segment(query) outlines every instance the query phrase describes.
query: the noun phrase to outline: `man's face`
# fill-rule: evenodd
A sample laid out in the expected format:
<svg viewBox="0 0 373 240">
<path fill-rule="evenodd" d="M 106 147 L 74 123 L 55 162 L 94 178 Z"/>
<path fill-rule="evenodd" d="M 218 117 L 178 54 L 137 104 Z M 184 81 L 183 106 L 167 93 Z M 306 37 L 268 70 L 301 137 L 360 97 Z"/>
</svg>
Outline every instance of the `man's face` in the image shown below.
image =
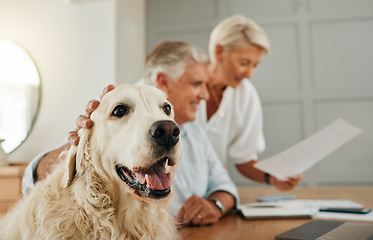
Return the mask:
<svg viewBox="0 0 373 240">
<path fill-rule="evenodd" d="M 184 72 L 178 80 L 174 81 L 169 79 L 167 88 L 166 92 L 168 96 L 168 100 L 173 104 L 175 113 L 175 120 L 178 124 L 182 124 L 189 121 L 194 121 L 196 118 L 196 114 L 199 104 L 202 99 L 207 100 L 208 98 L 207 84 L 209 76 L 207 70 L 206 66 L 199 64 L 193 64 L 187 66 Z"/>
</svg>

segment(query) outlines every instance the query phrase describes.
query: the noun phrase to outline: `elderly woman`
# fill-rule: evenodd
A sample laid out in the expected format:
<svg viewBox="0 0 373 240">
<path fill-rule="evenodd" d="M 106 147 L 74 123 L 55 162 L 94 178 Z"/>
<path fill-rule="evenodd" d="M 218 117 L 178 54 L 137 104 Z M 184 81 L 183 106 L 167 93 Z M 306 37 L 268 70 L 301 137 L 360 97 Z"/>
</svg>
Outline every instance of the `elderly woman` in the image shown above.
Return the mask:
<svg viewBox="0 0 373 240">
<path fill-rule="evenodd" d="M 262 55 L 270 52 L 270 42 L 264 30 L 255 22 L 241 15 L 235 15 L 224 20 L 215 27 L 210 36 L 209 48 L 210 62 L 208 66 L 210 77 L 208 84 L 209 98 L 206 102 L 202 103 L 198 113 L 198 117 L 208 134 L 213 145 L 224 165 L 229 161 L 233 161 L 238 171 L 246 177 L 255 181 L 270 184 L 281 190 L 292 190 L 303 177 L 299 175 L 283 181 L 276 178 L 255 168 L 254 165 L 257 161 L 258 156 L 265 148 L 265 141 L 263 135 L 262 107 L 256 89 L 249 80 L 260 62 Z"/>
</svg>

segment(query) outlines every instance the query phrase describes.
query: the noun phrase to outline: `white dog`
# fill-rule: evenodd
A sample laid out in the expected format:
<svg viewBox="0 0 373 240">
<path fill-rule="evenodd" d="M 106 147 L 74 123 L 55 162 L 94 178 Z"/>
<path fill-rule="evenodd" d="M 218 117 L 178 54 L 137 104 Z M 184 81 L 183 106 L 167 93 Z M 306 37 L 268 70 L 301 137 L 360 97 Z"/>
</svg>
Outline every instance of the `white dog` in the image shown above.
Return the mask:
<svg viewBox="0 0 373 240">
<path fill-rule="evenodd" d="M 15 207 L 0 224 L 0 239 L 98 239 L 178 239 L 177 233 L 173 218 L 168 210 L 167 203 L 170 196 L 171 177 L 176 163 L 181 157 L 181 144 L 179 140 L 179 129 L 173 120 L 174 115 L 173 110 L 164 93 L 154 87 L 122 85 L 105 95 L 98 107 L 91 116 L 94 123 L 92 128 L 79 130 L 80 140 L 78 147 L 71 147 L 67 155 L 67 159 L 61 162 L 46 179 L 37 183 L 34 190 Z"/>
</svg>

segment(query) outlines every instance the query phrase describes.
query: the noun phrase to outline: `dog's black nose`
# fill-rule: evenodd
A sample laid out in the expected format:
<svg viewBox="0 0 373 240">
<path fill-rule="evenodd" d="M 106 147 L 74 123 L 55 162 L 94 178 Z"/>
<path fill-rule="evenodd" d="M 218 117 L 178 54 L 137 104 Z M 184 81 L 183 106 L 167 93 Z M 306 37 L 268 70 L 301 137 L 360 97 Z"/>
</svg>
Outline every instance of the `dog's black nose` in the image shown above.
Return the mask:
<svg viewBox="0 0 373 240">
<path fill-rule="evenodd" d="M 165 121 L 159 121 L 155 123 L 150 127 L 149 132 L 151 140 L 160 146 L 165 147 L 169 150 L 171 148 L 176 145 L 179 140 L 180 130 L 178 126 L 172 121 L 167 120 Z"/>
</svg>

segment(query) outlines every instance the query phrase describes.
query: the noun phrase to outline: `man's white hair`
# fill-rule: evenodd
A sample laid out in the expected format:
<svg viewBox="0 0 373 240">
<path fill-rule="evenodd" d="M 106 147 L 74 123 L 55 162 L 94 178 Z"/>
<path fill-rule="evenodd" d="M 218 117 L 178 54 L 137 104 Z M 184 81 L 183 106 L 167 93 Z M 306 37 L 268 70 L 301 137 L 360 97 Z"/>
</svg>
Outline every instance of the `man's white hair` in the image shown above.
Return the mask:
<svg viewBox="0 0 373 240">
<path fill-rule="evenodd" d="M 207 65 L 209 61 L 207 54 L 202 50 L 194 45 L 183 42 L 175 41 L 176 42 L 169 41 L 165 41 L 160 43 L 150 52 L 146 58 L 145 67 L 145 71 L 143 79 L 145 83 L 156 87 L 156 78 L 158 73 L 162 72 L 170 77 L 174 81 L 178 80 L 183 73 L 186 67 L 193 64 L 200 64 Z"/>
<path fill-rule="evenodd" d="M 241 46 L 248 43 L 261 47 L 265 53 L 270 53 L 270 42 L 265 32 L 257 23 L 252 20 L 241 15 L 234 15 L 224 20 L 217 25 L 213 30 L 210 36 L 209 48 L 209 52 L 210 60 L 215 63 L 216 61 L 215 53 L 215 49 L 218 44 L 222 45 L 227 52 L 231 51 L 236 47 Z"/>
</svg>

